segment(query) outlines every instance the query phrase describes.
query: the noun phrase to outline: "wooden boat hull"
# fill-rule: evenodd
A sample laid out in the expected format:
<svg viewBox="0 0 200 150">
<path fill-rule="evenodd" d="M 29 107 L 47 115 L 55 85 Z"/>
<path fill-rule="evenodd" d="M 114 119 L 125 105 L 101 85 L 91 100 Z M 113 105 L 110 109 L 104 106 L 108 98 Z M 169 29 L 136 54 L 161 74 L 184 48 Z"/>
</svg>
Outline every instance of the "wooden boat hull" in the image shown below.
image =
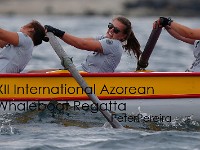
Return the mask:
<svg viewBox="0 0 200 150">
<path fill-rule="evenodd" d="M 89 100 L 85 92 L 89 93 L 94 92 L 101 100 L 130 99 L 144 99 L 167 98 L 200 98 L 200 73 L 182 72 L 145 72 L 103 73 L 99 74 L 95 73 L 82 73 L 83 77 L 88 84 L 88 89 L 82 89 L 75 80 L 69 73 L 61 71 L 61 72 L 41 74 L 30 74 L 26 73 L 22 74 L 0 74 L 0 100 L 67 100 Z"/>
</svg>

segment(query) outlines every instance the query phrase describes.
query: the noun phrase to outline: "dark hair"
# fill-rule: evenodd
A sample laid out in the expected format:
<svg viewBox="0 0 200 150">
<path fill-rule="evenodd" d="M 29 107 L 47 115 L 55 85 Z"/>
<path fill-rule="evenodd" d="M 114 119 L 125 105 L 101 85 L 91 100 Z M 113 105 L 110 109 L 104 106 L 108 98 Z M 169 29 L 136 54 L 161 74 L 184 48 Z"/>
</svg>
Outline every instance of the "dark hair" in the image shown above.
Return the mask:
<svg viewBox="0 0 200 150">
<path fill-rule="evenodd" d="M 125 50 L 129 52 L 130 56 L 132 51 L 133 53 L 138 60 L 142 52 L 140 49 L 140 44 L 135 36 L 133 31 L 132 30 L 132 26 L 130 21 L 126 18 L 122 16 L 117 16 L 119 17 L 114 18 L 114 20 L 116 19 L 126 26 L 126 27 L 123 32 L 123 33 L 127 35 L 125 39 L 124 40 L 124 41 L 128 40 L 127 41 L 126 45 L 123 46 Z"/>
<path fill-rule="evenodd" d="M 48 42 L 48 37 L 44 36 L 46 35 L 45 30 L 45 29 L 38 21 L 34 20 L 30 23 L 30 27 L 34 28 L 34 31 L 32 35 L 32 39 L 34 44 L 34 46 L 40 45 L 42 42 L 43 41 Z"/>
</svg>

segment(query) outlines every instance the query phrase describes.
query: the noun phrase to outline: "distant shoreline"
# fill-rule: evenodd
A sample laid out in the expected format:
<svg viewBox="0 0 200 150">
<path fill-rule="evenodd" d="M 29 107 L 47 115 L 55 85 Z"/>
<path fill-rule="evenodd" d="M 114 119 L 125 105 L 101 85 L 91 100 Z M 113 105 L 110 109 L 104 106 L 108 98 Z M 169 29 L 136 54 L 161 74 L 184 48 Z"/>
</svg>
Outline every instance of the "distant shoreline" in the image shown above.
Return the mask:
<svg viewBox="0 0 200 150">
<path fill-rule="evenodd" d="M 199 4 L 197 0 L 188 0 L 172 2 L 169 0 L 162 1 L 158 0 L 100 0 L 0 0 L 1 5 L 0 6 L 0 14 L 11 15 L 42 15 L 66 15 L 70 16 L 77 15 L 87 15 L 89 16 L 94 15 L 107 16 L 111 15 L 115 15 L 142 16 L 186 16 L 184 17 L 191 16 L 200 16 L 200 8 L 196 7 L 200 5 L 194 6 L 195 2 Z"/>
</svg>

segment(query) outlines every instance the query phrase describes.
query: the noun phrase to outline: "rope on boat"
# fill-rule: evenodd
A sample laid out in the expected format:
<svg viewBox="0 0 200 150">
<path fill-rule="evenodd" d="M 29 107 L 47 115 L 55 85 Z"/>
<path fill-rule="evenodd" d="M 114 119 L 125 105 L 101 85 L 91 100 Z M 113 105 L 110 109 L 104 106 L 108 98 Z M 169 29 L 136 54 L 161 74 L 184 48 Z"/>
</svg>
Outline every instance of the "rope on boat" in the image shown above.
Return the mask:
<svg viewBox="0 0 200 150">
<path fill-rule="evenodd" d="M 72 61 L 62 47 L 56 38 L 53 33 L 49 32 L 47 34 L 48 38 L 49 36 L 49 41 L 54 50 L 58 56 L 61 60 L 62 65 L 66 68 L 64 69 L 68 69 L 69 71 L 75 79 L 80 86 L 84 89 L 88 91 L 86 93 L 93 103 L 99 106 L 103 106 L 101 102 L 95 94 L 91 91 L 89 92 L 88 90 L 91 90 L 83 78 L 77 70 L 75 66 Z M 103 108 L 99 110 L 111 125 L 114 128 L 123 128 L 123 126 L 114 118 L 110 112 L 105 109 L 107 108 Z"/>
</svg>

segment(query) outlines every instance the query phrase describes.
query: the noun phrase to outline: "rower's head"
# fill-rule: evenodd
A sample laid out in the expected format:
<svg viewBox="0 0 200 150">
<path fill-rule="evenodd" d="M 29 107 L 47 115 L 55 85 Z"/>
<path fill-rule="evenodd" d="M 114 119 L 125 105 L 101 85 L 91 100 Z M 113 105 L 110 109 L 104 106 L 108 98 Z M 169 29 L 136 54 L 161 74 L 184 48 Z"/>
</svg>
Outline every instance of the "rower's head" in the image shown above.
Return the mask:
<svg viewBox="0 0 200 150">
<path fill-rule="evenodd" d="M 127 31 L 127 27 L 128 29 L 130 25 L 131 27 L 131 24 L 129 20 L 124 17 L 119 16 L 119 17 L 114 18 L 108 25 L 108 30 L 106 35 L 108 38 L 115 39 L 122 41 L 124 41 L 127 36 L 126 29 Z"/>
<path fill-rule="evenodd" d="M 20 31 L 29 36 L 32 38 L 34 45 L 35 46 L 40 45 L 42 42 L 43 41 L 47 42 L 48 40 L 48 38 L 46 36 L 45 29 L 38 21 L 34 20 L 29 23 L 21 27 Z"/>
<path fill-rule="evenodd" d="M 135 55 L 138 60 L 141 54 L 140 45 L 134 34 L 133 30 L 132 29 L 132 25 L 130 21 L 126 17 L 122 16 L 118 16 L 114 18 L 111 23 L 108 24 L 108 30 L 106 34 L 106 37 L 113 39 L 116 39 L 121 41 L 122 42 L 125 49 L 126 50 L 131 54 L 132 51 L 134 55 Z"/>
</svg>

